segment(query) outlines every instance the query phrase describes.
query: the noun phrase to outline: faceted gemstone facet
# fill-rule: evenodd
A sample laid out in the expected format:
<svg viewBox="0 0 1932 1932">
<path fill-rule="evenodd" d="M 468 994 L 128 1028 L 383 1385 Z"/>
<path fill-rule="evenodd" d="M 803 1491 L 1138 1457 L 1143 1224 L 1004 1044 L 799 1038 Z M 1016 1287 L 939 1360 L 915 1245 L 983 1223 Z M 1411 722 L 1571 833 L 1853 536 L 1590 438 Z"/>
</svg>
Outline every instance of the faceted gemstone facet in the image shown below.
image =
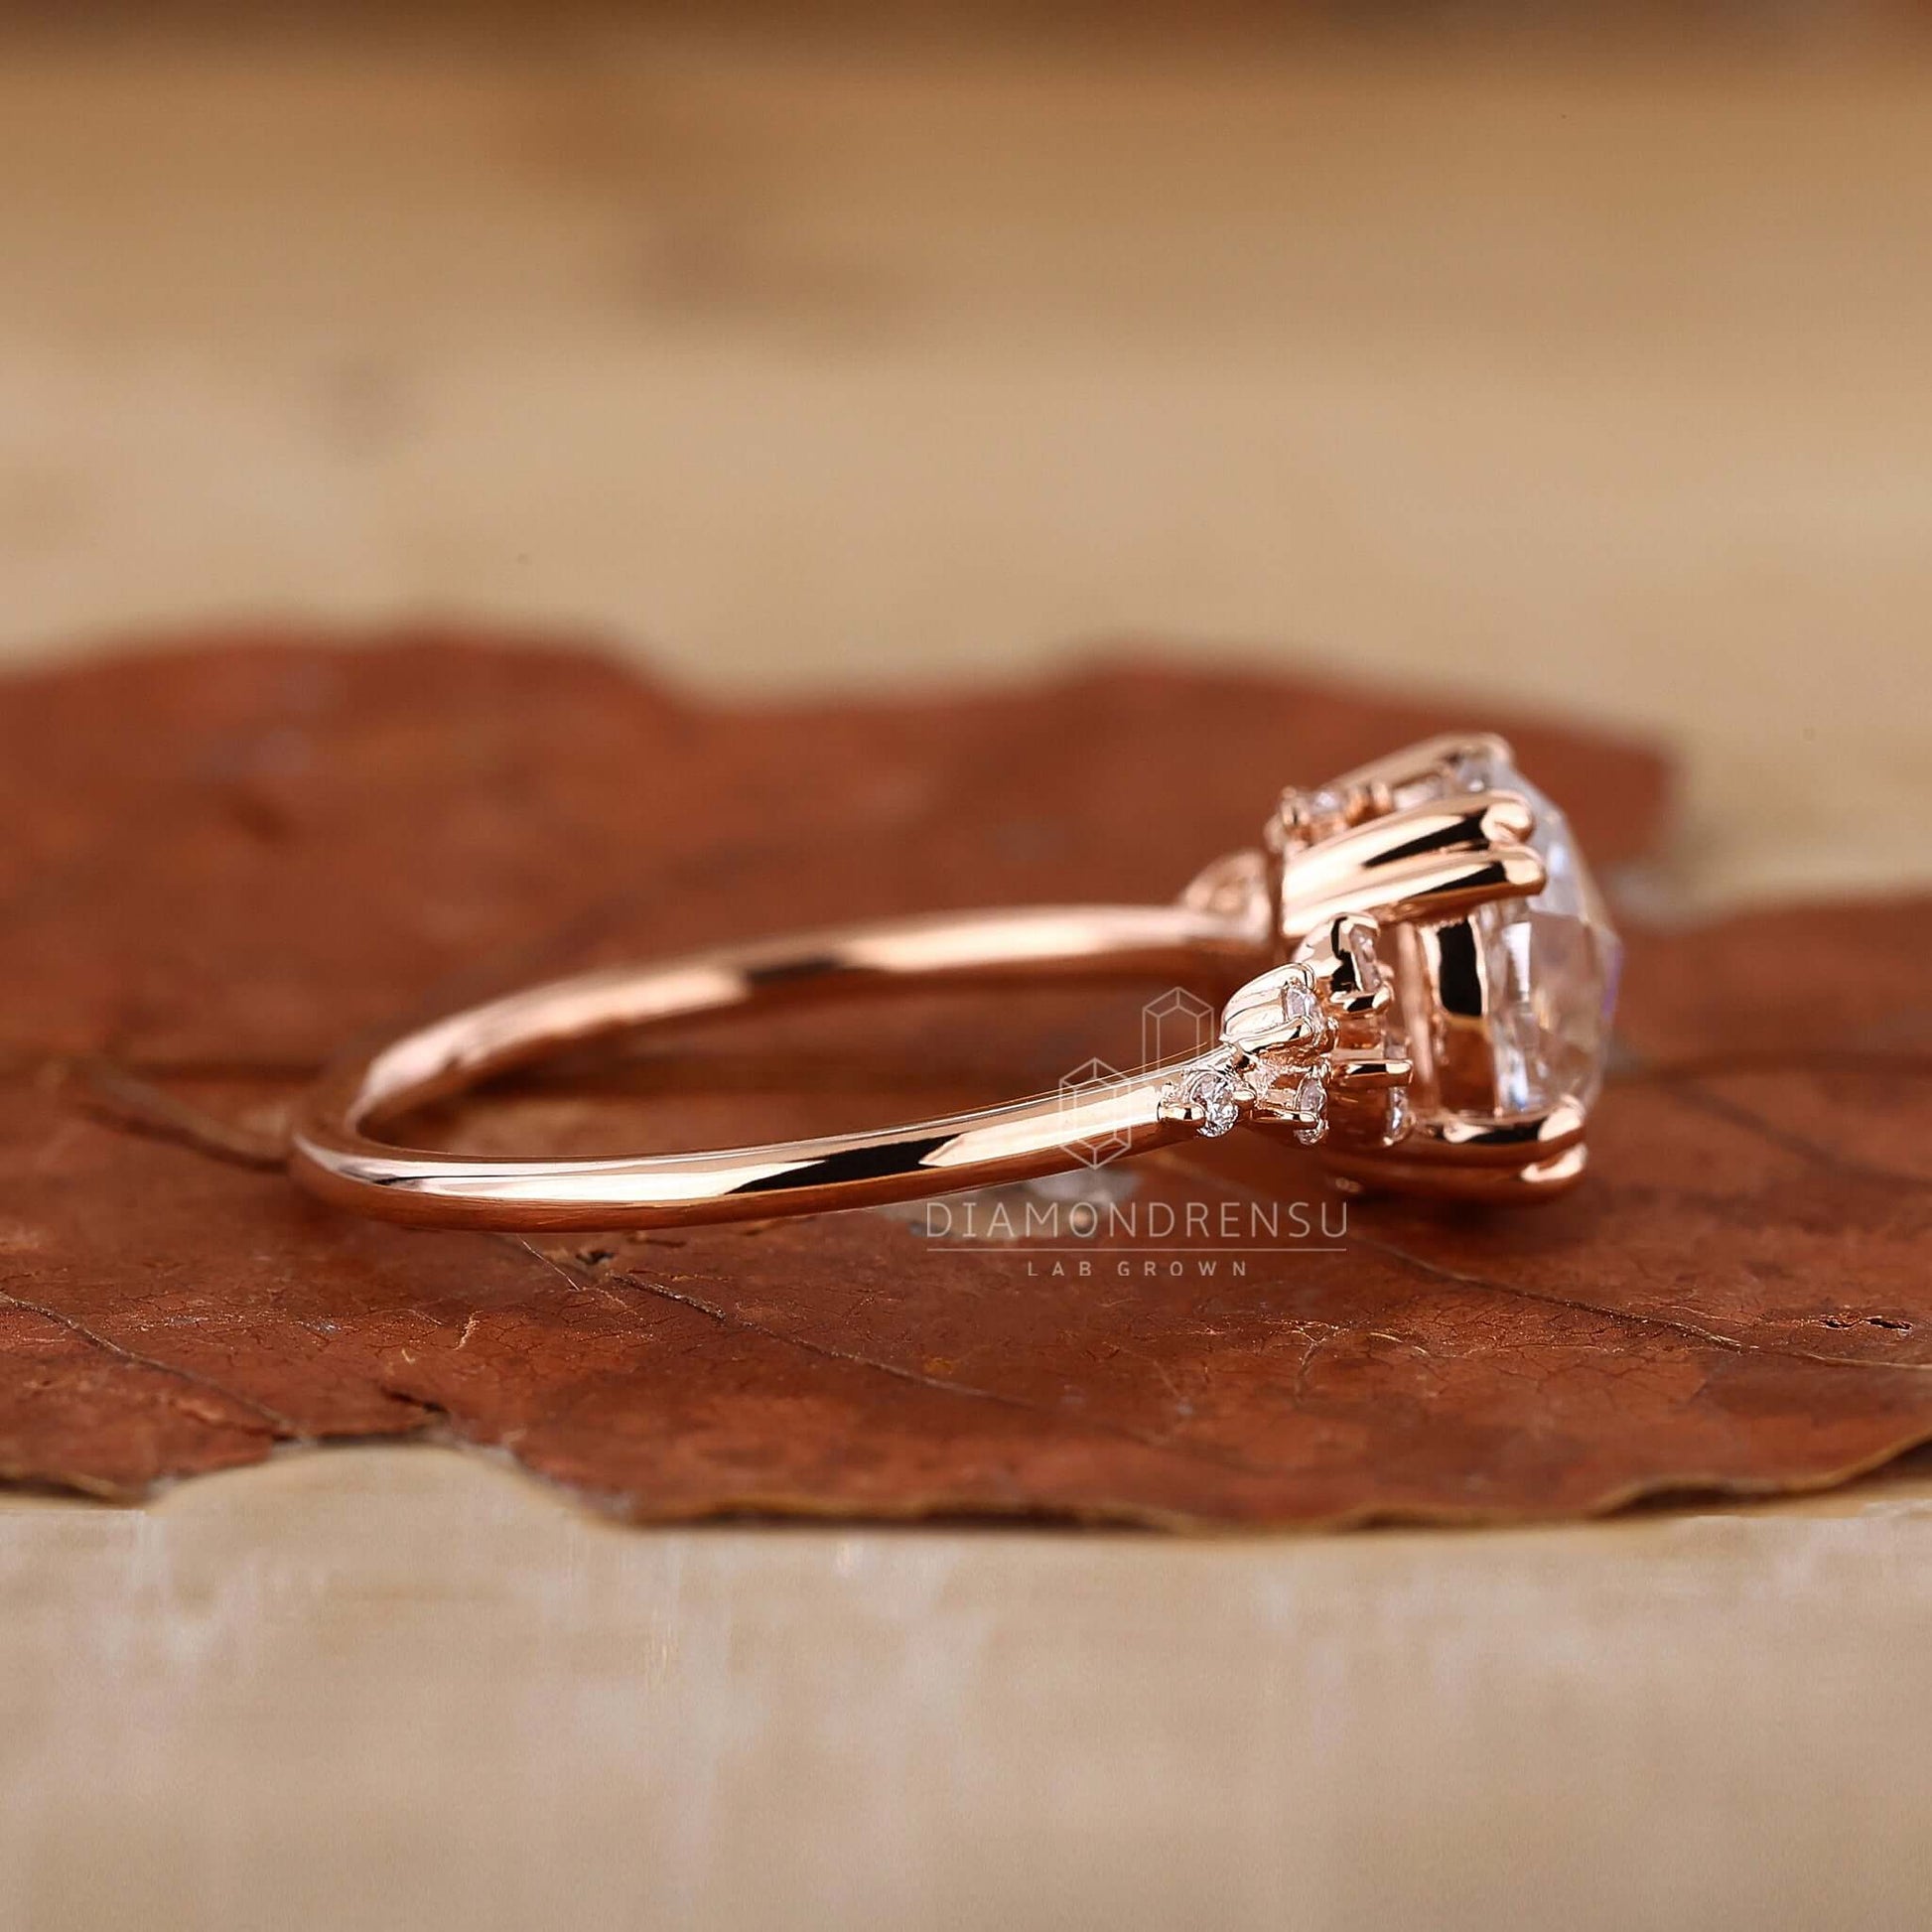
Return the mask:
<svg viewBox="0 0 1932 1932">
<path fill-rule="evenodd" d="M 1292 985 L 1284 989 L 1282 997 L 1283 1018 L 1291 1025 L 1305 1026 L 1313 1024 L 1318 1017 L 1319 1009 L 1312 991 L 1306 986 Z"/>
<path fill-rule="evenodd" d="M 1239 1107 L 1233 1079 L 1224 1071 L 1210 1070 L 1194 1076 L 1188 1091 L 1188 1098 L 1203 1110 L 1203 1116 L 1197 1131 L 1206 1138 L 1216 1138 L 1229 1132 L 1239 1121 Z"/>
<path fill-rule="evenodd" d="M 1505 759 L 1485 757 L 1462 759 L 1455 775 L 1464 789 L 1514 792 L 1528 799 L 1537 820 L 1530 843 L 1547 867 L 1547 885 L 1535 897 L 1498 900 L 1480 907 L 1470 918 L 1480 955 L 1498 1113 L 1517 1116 L 1538 1115 L 1568 1096 L 1590 1105 L 1601 1086 L 1623 950 L 1562 811 Z"/>
</svg>

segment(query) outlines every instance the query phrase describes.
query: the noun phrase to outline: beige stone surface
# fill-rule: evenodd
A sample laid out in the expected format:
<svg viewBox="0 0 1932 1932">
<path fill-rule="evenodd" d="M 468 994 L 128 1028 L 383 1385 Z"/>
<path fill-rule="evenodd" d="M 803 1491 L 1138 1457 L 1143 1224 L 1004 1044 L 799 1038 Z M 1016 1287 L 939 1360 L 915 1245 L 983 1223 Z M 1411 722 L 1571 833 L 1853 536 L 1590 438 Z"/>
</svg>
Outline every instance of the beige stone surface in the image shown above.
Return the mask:
<svg viewBox="0 0 1932 1932">
<path fill-rule="evenodd" d="M 1073 639 L 1127 631 L 1476 686 L 1669 734 L 1689 760 L 1684 833 L 1659 886 L 1685 903 L 1927 878 L 1932 753 L 1924 700 L 1932 588 L 1932 70 L 1917 57 L 1802 66 L 1680 53 L 1499 58 L 1436 49 L 847 49 L 576 28 L 533 43 L 0 41 L 0 650 L 15 654 L 218 612 L 370 619 L 431 609 L 573 623 L 651 644 L 681 677 L 734 689 L 1015 671 Z M 518 1477 L 445 1450 L 342 1450 L 188 1486 L 143 1511 L 0 1498 L 0 1932 L 137 1927 L 1921 1926 L 1932 1914 L 1932 1479 L 1920 1472 L 1819 1502 L 1534 1531 L 1179 1542 L 1080 1535 L 616 1530 Z"/>
<path fill-rule="evenodd" d="M 1924 1482 L 1752 1512 L 1689 1512 L 1554 1530 L 1181 1542 L 1113 1536 L 723 1530 L 643 1534 L 587 1519 L 517 1476 L 449 1452 L 350 1449 L 195 1483 L 141 1513 L 23 1502 L 0 1514 L 0 1865 L 18 1924 L 55 1931 L 171 1925 L 383 1927 L 1353 1927 L 1922 1926 L 1931 1877 L 1925 1820 L 1932 1784 L 1932 1496 Z"/>
</svg>

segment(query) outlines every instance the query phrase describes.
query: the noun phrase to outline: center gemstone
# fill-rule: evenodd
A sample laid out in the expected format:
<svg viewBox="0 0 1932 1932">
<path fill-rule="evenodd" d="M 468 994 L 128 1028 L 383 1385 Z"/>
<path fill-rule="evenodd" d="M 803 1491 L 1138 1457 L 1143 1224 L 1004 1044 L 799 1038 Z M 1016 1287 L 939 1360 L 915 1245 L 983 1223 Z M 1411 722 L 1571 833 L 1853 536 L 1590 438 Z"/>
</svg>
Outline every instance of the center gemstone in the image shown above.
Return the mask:
<svg viewBox="0 0 1932 1932">
<path fill-rule="evenodd" d="M 1467 791 L 1509 791 L 1525 797 L 1536 817 L 1530 844 L 1546 865 L 1547 886 L 1533 897 L 1496 900 L 1479 907 L 1469 918 L 1480 962 L 1498 1114 L 1537 1116 L 1568 1096 L 1589 1106 L 1602 1085 L 1623 949 L 1562 810 L 1506 759 L 1481 755 L 1458 760 L 1453 781 Z"/>
</svg>

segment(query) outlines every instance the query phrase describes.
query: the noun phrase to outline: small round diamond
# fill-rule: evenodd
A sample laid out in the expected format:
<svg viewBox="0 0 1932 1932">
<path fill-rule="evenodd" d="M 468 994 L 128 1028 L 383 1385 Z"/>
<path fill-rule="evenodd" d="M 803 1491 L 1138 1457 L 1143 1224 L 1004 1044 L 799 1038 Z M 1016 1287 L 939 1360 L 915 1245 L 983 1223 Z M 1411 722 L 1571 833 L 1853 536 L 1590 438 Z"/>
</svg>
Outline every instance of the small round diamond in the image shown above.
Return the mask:
<svg viewBox="0 0 1932 1932">
<path fill-rule="evenodd" d="M 1239 1121 L 1239 1107 L 1234 1084 L 1230 1076 L 1221 1072 L 1208 1072 L 1195 1081 L 1191 1097 L 1203 1109 L 1204 1117 L 1198 1130 L 1205 1137 L 1218 1137 L 1230 1131 Z"/>
</svg>

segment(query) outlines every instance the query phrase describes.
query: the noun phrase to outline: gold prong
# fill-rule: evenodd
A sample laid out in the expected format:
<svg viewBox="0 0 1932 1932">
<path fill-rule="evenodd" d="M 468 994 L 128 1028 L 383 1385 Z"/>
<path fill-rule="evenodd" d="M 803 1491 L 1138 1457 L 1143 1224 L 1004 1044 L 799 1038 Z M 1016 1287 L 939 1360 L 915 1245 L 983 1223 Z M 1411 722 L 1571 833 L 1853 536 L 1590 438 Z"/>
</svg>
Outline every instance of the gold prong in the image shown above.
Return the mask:
<svg viewBox="0 0 1932 1932">
<path fill-rule="evenodd" d="M 1293 880 L 1294 901 L 1285 901 L 1284 923 L 1290 933 L 1311 929 L 1347 911 L 1368 911 L 1389 922 L 1439 922 L 1464 914 L 1478 905 L 1501 898 L 1533 897 L 1544 889 L 1548 877 L 1542 860 L 1527 846 L 1505 846 L 1478 853 L 1424 853 L 1381 868 L 1372 878 L 1358 875 L 1332 883 L 1330 898 L 1315 897 L 1319 888 L 1314 881 Z"/>
<path fill-rule="evenodd" d="M 1443 920 L 1493 898 L 1537 894 L 1547 882 L 1542 862 L 1524 842 L 1534 829 L 1534 811 L 1517 793 L 1494 792 L 1410 807 L 1364 823 L 1290 858 L 1283 871 L 1281 915 L 1283 933 L 1292 946 L 1350 914 L 1365 914 L 1382 923 L 1405 919 Z"/>
<path fill-rule="evenodd" d="M 1314 975 L 1307 964 L 1295 961 L 1261 976 L 1236 993 L 1222 1015 L 1222 1042 L 1252 1053 L 1264 1048 L 1303 1044 L 1314 1046 L 1333 1036 L 1333 1018 L 1324 1011 Z"/>
<path fill-rule="evenodd" d="M 1467 1168 L 1436 1161 L 1400 1159 L 1388 1151 L 1358 1156 L 1337 1150 L 1332 1140 L 1324 1151 L 1324 1163 L 1339 1180 L 1364 1189 L 1418 1194 L 1447 1199 L 1499 1204 L 1522 1203 L 1552 1198 L 1576 1183 L 1586 1171 L 1587 1150 L 1581 1143 L 1547 1159 L 1514 1169 Z"/>
<path fill-rule="evenodd" d="M 1386 981 L 1378 983 L 1371 991 L 1329 992 L 1325 995 L 1325 1003 L 1337 1017 L 1350 1018 L 1377 1014 L 1384 1011 L 1392 1004 L 1393 994 Z"/>
<path fill-rule="evenodd" d="M 1299 949 L 1298 957 L 1308 966 L 1319 986 L 1323 1002 L 1334 1015 L 1343 1018 L 1377 1014 L 1392 1004 L 1393 991 L 1376 955 L 1377 922 L 1361 914 L 1348 914 L 1334 921 L 1327 931 Z"/>
<path fill-rule="evenodd" d="M 1407 1086 L 1413 1075 L 1413 1061 L 1370 1049 L 1337 1048 L 1328 1055 L 1331 1082 L 1338 1088 L 1350 1093 Z"/>
<path fill-rule="evenodd" d="M 1417 852 L 1478 851 L 1528 841 L 1535 828 L 1535 811 L 1522 794 L 1506 791 L 1486 791 L 1459 795 L 1409 807 L 1373 822 L 1383 835 L 1380 852 L 1366 861 L 1372 866 L 1397 863 Z"/>
<path fill-rule="evenodd" d="M 1407 1142 L 1411 1158 L 1472 1168 L 1520 1167 L 1543 1162 L 1583 1142 L 1586 1125 L 1586 1111 L 1576 1100 L 1565 1098 L 1543 1114 L 1515 1119 L 1493 1118 L 1444 1112 L 1422 1113 L 1413 1122 Z"/>
<path fill-rule="evenodd" d="M 1514 762 L 1514 752 L 1505 739 L 1489 732 L 1439 735 L 1356 767 L 1331 780 L 1327 788 L 1344 793 L 1356 790 L 1379 792 L 1385 796 L 1445 772 L 1463 759 L 1486 758 L 1502 762 Z"/>
</svg>

